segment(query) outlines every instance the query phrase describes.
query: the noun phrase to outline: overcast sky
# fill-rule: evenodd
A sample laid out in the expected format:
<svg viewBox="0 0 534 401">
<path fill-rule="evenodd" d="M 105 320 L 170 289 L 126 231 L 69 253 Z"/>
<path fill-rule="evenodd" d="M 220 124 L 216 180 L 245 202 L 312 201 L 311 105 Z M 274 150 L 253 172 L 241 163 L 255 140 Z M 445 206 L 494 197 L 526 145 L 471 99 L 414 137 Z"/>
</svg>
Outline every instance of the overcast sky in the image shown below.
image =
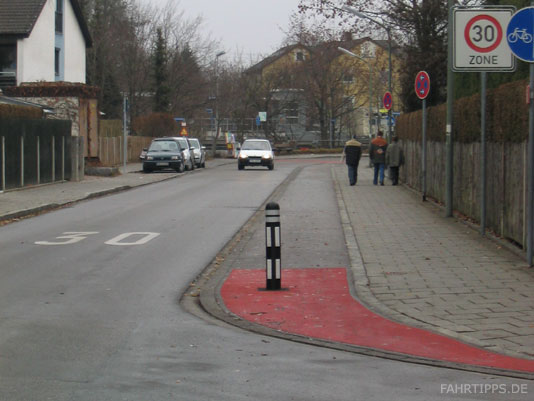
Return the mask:
<svg viewBox="0 0 534 401">
<path fill-rule="evenodd" d="M 285 36 L 282 30 L 287 30 L 289 23 L 289 16 L 298 9 L 299 0 L 175 0 L 179 5 L 179 9 L 185 10 L 185 15 L 187 19 L 193 18 L 199 15 L 203 17 L 205 30 L 211 33 L 211 39 L 220 40 L 222 49 L 232 54 L 238 50 L 242 51 L 245 59 L 256 58 L 258 54 L 267 55 L 278 49 Z M 141 0 L 163 7 L 169 0 Z"/>
</svg>

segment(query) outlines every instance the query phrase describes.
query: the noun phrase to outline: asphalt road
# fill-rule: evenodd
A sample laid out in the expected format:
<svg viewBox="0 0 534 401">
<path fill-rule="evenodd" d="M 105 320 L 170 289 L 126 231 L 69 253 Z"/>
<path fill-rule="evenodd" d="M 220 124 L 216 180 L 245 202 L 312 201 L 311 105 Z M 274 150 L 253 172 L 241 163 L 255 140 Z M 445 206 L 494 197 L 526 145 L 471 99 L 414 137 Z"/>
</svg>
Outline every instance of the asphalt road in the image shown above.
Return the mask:
<svg viewBox="0 0 534 401">
<path fill-rule="evenodd" d="M 210 319 L 204 320 L 183 309 L 178 301 L 192 281 L 279 185 L 297 168 L 302 167 L 289 182 L 284 197 L 307 190 L 310 214 L 318 208 L 328 216 L 328 230 L 336 233 L 336 204 L 334 195 L 319 189 L 320 195 L 313 196 L 313 188 L 327 188 L 332 184 L 328 164 L 307 167 L 315 161 L 303 163 L 280 162 L 272 172 L 265 169 L 238 171 L 235 165 L 196 171 L 172 180 L 82 203 L 0 228 L 0 400 L 348 400 L 441 400 L 446 399 L 501 400 L 503 395 L 494 392 L 470 393 L 448 391 L 451 383 L 519 385 L 522 381 L 408 364 L 336 351 L 253 334 Z M 347 257 L 338 248 L 339 259 L 331 263 L 341 264 Z M 510 395 L 507 400 L 526 399 L 520 395 Z"/>
</svg>

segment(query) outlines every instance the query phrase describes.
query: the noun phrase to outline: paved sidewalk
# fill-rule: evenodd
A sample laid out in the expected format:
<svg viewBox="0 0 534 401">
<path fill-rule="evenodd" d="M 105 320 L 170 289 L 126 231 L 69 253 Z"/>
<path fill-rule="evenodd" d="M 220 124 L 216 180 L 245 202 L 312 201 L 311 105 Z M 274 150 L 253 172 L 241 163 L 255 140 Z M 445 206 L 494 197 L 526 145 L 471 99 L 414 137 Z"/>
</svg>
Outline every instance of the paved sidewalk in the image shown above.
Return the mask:
<svg viewBox="0 0 534 401">
<path fill-rule="evenodd" d="M 352 252 L 351 264 L 359 281 L 356 286 L 358 297 L 374 310 L 401 322 L 443 333 L 487 349 L 527 358 L 534 358 L 534 269 L 529 268 L 523 259 L 489 239 L 484 238 L 461 222 L 443 217 L 442 211 L 429 202 L 423 203 L 418 195 L 401 186 L 372 186 L 371 168 L 360 168 L 360 179 L 356 187 L 349 187 L 344 166 L 338 165 L 333 168 L 333 175 L 338 184 L 340 203 L 347 213 L 351 228 L 355 236 L 359 252 Z"/>
</svg>

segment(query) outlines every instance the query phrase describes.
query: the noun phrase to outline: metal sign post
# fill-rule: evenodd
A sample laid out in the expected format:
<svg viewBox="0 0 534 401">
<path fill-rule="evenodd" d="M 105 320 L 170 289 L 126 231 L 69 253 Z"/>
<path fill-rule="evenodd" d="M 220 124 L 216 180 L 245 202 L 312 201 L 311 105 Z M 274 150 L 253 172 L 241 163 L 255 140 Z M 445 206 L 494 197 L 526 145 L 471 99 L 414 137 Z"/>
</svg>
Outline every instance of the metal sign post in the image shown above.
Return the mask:
<svg viewBox="0 0 534 401">
<path fill-rule="evenodd" d="M 430 89 L 430 78 L 427 72 L 421 70 L 417 75 L 415 81 L 415 91 L 418 98 L 422 100 L 422 178 L 422 200 L 426 202 L 426 168 L 427 164 L 426 141 L 426 99 L 429 93 Z"/>
<path fill-rule="evenodd" d="M 384 95 L 382 100 L 383 106 L 387 111 L 388 113 L 388 139 L 387 137 L 388 142 L 391 142 L 391 134 L 392 118 L 391 120 L 392 113 L 391 115 L 392 103 L 393 101 L 391 92 L 387 91 Z"/>
<path fill-rule="evenodd" d="M 125 92 L 123 95 L 123 174 L 126 174 L 127 158 L 127 124 L 128 118 L 127 120 L 128 106 L 128 98 Z"/>
<path fill-rule="evenodd" d="M 481 168 L 481 196 L 480 214 L 481 212 L 480 221 L 480 233 L 483 237 L 485 235 L 486 227 L 486 168 L 487 161 L 486 144 L 486 90 L 487 74 L 484 70 L 480 75 L 481 79 L 481 158 L 480 162 Z"/>
</svg>

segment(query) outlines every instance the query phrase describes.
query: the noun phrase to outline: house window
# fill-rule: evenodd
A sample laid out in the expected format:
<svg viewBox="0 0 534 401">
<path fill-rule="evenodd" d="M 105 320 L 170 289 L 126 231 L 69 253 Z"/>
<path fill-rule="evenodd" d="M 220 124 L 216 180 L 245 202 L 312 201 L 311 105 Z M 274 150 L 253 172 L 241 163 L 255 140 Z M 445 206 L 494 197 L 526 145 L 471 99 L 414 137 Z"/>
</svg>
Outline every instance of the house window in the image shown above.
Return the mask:
<svg viewBox="0 0 534 401">
<path fill-rule="evenodd" d="M 305 58 L 304 53 L 299 51 L 295 53 L 295 60 L 298 61 L 304 61 Z"/>
<path fill-rule="evenodd" d="M 360 52 L 361 57 L 370 58 L 375 57 L 376 49 L 374 44 L 370 42 L 366 42 L 361 45 Z"/>
<path fill-rule="evenodd" d="M 343 83 L 348 84 L 350 84 L 354 82 L 354 78 L 353 74 L 344 74 L 343 77 Z"/>
<path fill-rule="evenodd" d="M 16 44 L 0 44 L 0 86 L 16 86 L 16 58 L 17 60 Z"/>
<path fill-rule="evenodd" d="M 285 111 L 286 121 L 289 124 L 298 124 L 299 120 L 299 103 L 294 101 L 292 102 L 287 103 Z"/>
<path fill-rule="evenodd" d="M 343 99 L 343 104 L 345 111 L 349 111 L 353 110 L 355 103 L 355 97 L 353 96 L 344 96 Z"/>
<path fill-rule="evenodd" d="M 55 64 L 55 73 L 56 77 L 59 77 L 60 75 L 60 58 L 61 52 L 59 48 L 55 48 L 55 56 L 54 60 Z"/>
<path fill-rule="evenodd" d="M 0 47 L 0 73 L 4 74 L 8 73 L 9 74 L 16 74 L 16 44 L 2 44 Z"/>
<path fill-rule="evenodd" d="M 55 29 L 56 33 L 63 33 L 63 1 L 65 0 L 56 0 L 55 24 Z"/>
</svg>

